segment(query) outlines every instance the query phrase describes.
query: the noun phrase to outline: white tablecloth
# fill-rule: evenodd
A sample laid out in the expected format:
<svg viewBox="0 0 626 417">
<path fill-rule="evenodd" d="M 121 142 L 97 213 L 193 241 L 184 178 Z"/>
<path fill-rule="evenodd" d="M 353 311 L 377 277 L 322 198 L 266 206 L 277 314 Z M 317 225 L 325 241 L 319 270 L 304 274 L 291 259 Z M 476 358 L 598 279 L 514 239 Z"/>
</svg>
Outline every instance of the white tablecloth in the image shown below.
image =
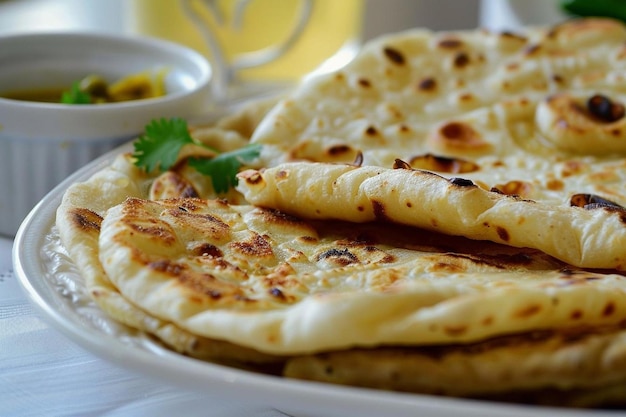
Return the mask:
<svg viewBox="0 0 626 417">
<path fill-rule="evenodd" d="M 12 240 L 0 238 L 0 417 L 30 417 L 100 416 L 107 417 L 166 417 L 228 416 L 277 417 L 285 415 L 269 408 L 245 403 L 245 399 L 240 402 L 234 403 L 205 394 L 187 391 L 155 381 L 120 368 L 93 355 L 74 344 L 40 319 L 27 299 L 12 271 L 11 254 Z"/>
</svg>

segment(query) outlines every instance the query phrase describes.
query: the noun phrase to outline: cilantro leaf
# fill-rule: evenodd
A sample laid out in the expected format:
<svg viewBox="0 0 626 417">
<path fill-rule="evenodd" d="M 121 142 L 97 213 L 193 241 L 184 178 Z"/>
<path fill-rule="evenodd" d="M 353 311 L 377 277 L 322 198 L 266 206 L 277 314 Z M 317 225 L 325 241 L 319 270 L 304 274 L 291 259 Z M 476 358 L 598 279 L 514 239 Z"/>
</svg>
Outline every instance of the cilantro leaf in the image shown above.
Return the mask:
<svg viewBox="0 0 626 417">
<path fill-rule="evenodd" d="M 80 86 L 80 82 L 73 82 L 69 91 L 63 91 L 61 98 L 61 103 L 66 104 L 92 104 L 92 99 L 91 95 L 87 92 L 81 90 Z"/>
<path fill-rule="evenodd" d="M 232 187 L 237 186 L 237 180 L 236 175 L 244 162 L 250 162 L 259 156 L 261 146 L 257 144 L 253 144 L 234 151 L 222 153 L 212 159 L 200 158 L 190 158 L 188 162 L 194 169 L 203 174 L 211 177 L 213 188 L 218 194 L 225 193 Z"/>
<path fill-rule="evenodd" d="M 169 169 L 176 161 L 181 150 L 184 145 L 195 143 L 188 131 L 187 123 L 184 119 L 176 118 L 168 119 L 162 118 L 158 120 L 152 120 L 145 128 L 145 133 L 134 142 L 134 150 L 133 157 L 136 158 L 135 165 L 142 167 L 148 172 L 152 172 L 156 169 L 165 170 Z"/>
<path fill-rule="evenodd" d="M 218 155 L 212 158 L 194 157 L 188 159 L 188 164 L 202 174 L 210 176 L 214 190 L 218 193 L 225 193 L 237 184 L 236 175 L 244 162 L 249 162 L 256 158 L 260 155 L 260 145 L 254 144 L 234 151 L 221 153 L 217 150 L 205 144 L 195 141 L 189 133 L 187 123 L 184 119 L 176 118 L 168 119 L 162 118 L 158 120 L 152 120 L 145 128 L 145 133 L 133 143 L 134 149 L 133 156 L 135 160 L 134 164 L 150 173 L 155 170 L 169 170 L 177 160 L 181 150 L 186 144 L 193 144 L 210 150 Z"/>
</svg>

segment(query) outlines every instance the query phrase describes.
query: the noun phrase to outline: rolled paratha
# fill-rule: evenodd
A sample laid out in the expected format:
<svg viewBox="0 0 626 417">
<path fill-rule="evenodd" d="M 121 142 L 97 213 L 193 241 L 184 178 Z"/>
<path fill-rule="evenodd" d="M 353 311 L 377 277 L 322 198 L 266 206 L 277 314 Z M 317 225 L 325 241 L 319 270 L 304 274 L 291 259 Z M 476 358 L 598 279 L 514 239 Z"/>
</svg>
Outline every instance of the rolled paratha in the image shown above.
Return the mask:
<svg viewBox="0 0 626 417">
<path fill-rule="evenodd" d="M 379 220 L 399 223 L 480 240 L 489 240 L 514 246 L 535 248 L 575 266 L 594 268 L 625 270 L 626 265 L 626 208 L 606 202 L 595 205 L 585 201 L 581 207 L 569 201 L 565 204 L 549 204 L 504 194 L 497 190 L 484 190 L 470 180 L 458 177 L 446 178 L 429 171 L 411 169 L 408 164 L 398 161 L 395 168 L 319 163 L 287 163 L 259 171 L 251 170 L 241 173 L 238 188 L 249 203 L 312 219 L 342 220 L 360 222 Z M 579 200 L 591 200 L 591 195 L 577 194 Z"/>
</svg>

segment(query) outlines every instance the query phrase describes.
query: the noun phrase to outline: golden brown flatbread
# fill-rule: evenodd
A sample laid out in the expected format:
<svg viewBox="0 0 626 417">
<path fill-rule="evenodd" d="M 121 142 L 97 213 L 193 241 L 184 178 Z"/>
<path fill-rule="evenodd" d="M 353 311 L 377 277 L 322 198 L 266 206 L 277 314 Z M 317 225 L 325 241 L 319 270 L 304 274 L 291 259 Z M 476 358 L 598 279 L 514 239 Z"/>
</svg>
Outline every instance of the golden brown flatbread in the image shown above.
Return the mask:
<svg viewBox="0 0 626 417">
<path fill-rule="evenodd" d="M 365 164 L 389 167 L 399 158 L 418 168 L 417 162 L 428 163 L 428 156 L 455 158 L 471 161 L 463 167 L 471 171 L 485 171 L 486 177 L 526 174 L 524 180 L 539 182 L 550 165 L 568 157 L 584 155 L 607 156 L 625 151 L 624 81 L 626 74 L 626 29 L 621 22 L 605 19 L 584 19 L 569 21 L 553 27 L 527 29 L 518 33 L 500 33 L 481 30 L 438 33 L 424 30 L 413 30 L 381 37 L 366 44 L 356 58 L 344 68 L 332 74 L 311 79 L 276 105 L 251 136 L 253 142 L 263 144 L 263 166 L 269 166 L 292 160 L 307 160 L 329 162 L 351 162 L 361 152 Z"/>
<path fill-rule="evenodd" d="M 379 220 L 419 227 L 452 235 L 456 234 L 478 240 L 489 240 L 518 247 L 528 247 L 540 250 L 572 265 L 583 267 L 624 270 L 626 266 L 626 209 L 612 204 L 591 204 L 587 201 L 580 207 L 569 201 L 564 204 L 551 204 L 504 194 L 497 190 L 484 190 L 470 180 L 458 177 L 446 178 L 430 171 L 412 169 L 408 164 L 398 161 L 395 168 L 321 163 L 287 163 L 259 171 L 251 170 L 241 173 L 238 188 L 249 203 L 306 218 L 363 222 Z M 591 196 L 577 195 L 581 200 L 589 200 Z"/>
<path fill-rule="evenodd" d="M 251 142 L 262 145 L 261 158 L 240 175 L 239 189 L 217 197 L 209 180 L 187 165 L 187 157 L 213 155 L 192 145 L 183 149 L 176 166 L 164 173 L 147 174 L 133 164 L 132 155 L 120 155 L 112 164 L 83 183 L 70 186 L 58 211 L 57 224 L 64 245 L 84 276 L 87 287 L 99 306 L 117 321 L 155 336 L 170 348 L 187 355 L 304 379 L 413 392 L 577 406 L 623 405 L 626 388 L 626 286 L 624 282 L 624 219 L 626 163 L 623 157 L 626 31 L 622 24 L 605 19 L 586 19 L 548 28 L 532 28 L 518 34 L 495 34 L 480 30 L 450 33 L 415 31 L 387 36 L 369 43 L 351 64 L 335 73 L 307 80 L 277 104 L 255 104 L 212 125 L 193 130 L 191 134 L 221 150 L 235 149 Z"/>
<path fill-rule="evenodd" d="M 231 205 L 219 200 L 180 199 L 156 201 L 130 199 L 109 210 L 101 226 L 99 250 L 100 262 L 111 281 L 128 300 L 151 314 L 201 336 L 227 341 L 273 354 L 288 355 L 334 350 L 360 346 L 399 345 L 468 342 L 508 333 L 587 326 L 618 325 L 626 314 L 626 292 L 623 275 L 561 270 L 562 264 L 550 262 L 542 268 L 531 270 L 526 265 L 506 264 L 506 253 L 479 254 L 432 252 L 421 249 L 419 232 L 404 245 L 380 224 L 381 229 L 323 223 L 314 224 L 273 211 L 246 205 Z"/>
</svg>

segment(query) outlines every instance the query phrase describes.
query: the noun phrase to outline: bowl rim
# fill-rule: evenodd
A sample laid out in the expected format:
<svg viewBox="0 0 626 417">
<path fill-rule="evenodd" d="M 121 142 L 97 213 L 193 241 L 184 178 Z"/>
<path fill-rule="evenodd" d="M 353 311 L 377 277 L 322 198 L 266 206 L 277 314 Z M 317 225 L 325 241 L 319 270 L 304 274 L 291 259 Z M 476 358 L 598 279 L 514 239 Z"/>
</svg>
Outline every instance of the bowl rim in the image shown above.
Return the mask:
<svg viewBox="0 0 626 417">
<path fill-rule="evenodd" d="M 10 42 L 15 48 L 15 42 L 35 43 L 39 40 L 60 44 L 70 41 L 86 44 L 102 44 L 106 50 L 111 50 L 120 45 L 139 51 L 147 51 L 148 55 L 152 51 L 174 57 L 184 63 L 180 68 L 194 68 L 194 84 L 190 87 L 157 97 L 138 100 L 88 105 L 77 105 L 18 100 L 0 97 L 0 112 L 4 120 L 17 120 L 27 114 L 29 119 L 42 121 L 67 119 L 75 117 L 79 117 L 87 123 L 103 124 L 108 119 L 121 116 L 128 120 L 134 115 L 145 118 L 145 114 L 152 113 L 157 117 L 165 116 L 169 113 L 190 113 L 185 108 L 198 107 L 193 113 L 185 116 L 193 117 L 210 107 L 210 85 L 212 78 L 212 70 L 210 62 L 199 52 L 189 47 L 171 41 L 153 37 L 124 33 L 119 34 L 89 31 L 39 31 L 41 32 L 13 33 L 0 35 L 0 48 Z M 10 125 L 0 120 L 0 141 L 4 138 L 35 139 L 42 139 L 41 127 L 21 124 L 19 130 L 14 127 L 17 123 Z M 109 136 L 101 134 L 86 135 L 85 128 L 67 126 L 68 131 L 62 133 L 48 132 L 48 139 L 71 139 Z M 125 121 L 125 128 L 119 127 L 114 136 L 130 135 L 132 130 L 138 130 L 130 127 L 131 122 Z M 94 55 L 98 54 L 98 48 L 94 47 Z M 146 67 L 151 66 L 152 62 L 147 62 Z"/>
<path fill-rule="evenodd" d="M 96 108 L 109 107 L 124 109 L 144 106 L 150 102 L 165 101 L 184 96 L 198 89 L 206 88 L 212 79 L 212 67 L 208 60 L 199 52 L 189 47 L 164 39 L 142 35 L 131 34 L 127 33 L 119 34 L 105 32 L 85 31 L 36 31 L 38 32 L 12 33 L 0 35 L 0 48 L 3 43 L 10 43 L 43 39 L 48 42 L 52 39 L 57 42 L 62 42 L 69 39 L 78 40 L 86 42 L 108 42 L 112 44 L 128 44 L 141 49 L 151 50 L 161 50 L 173 55 L 177 55 L 183 57 L 195 67 L 200 70 L 200 77 L 196 78 L 197 84 L 193 88 L 170 93 L 163 96 L 144 99 L 112 103 L 98 103 Z M 7 98 L 0 96 L 0 103 L 26 108 L 34 108 L 64 110 L 87 112 L 95 111 L 96 106 L 88 105 L 72 105 L 60 103 L 54 103 L 18 100 Z"/>
</svg>

